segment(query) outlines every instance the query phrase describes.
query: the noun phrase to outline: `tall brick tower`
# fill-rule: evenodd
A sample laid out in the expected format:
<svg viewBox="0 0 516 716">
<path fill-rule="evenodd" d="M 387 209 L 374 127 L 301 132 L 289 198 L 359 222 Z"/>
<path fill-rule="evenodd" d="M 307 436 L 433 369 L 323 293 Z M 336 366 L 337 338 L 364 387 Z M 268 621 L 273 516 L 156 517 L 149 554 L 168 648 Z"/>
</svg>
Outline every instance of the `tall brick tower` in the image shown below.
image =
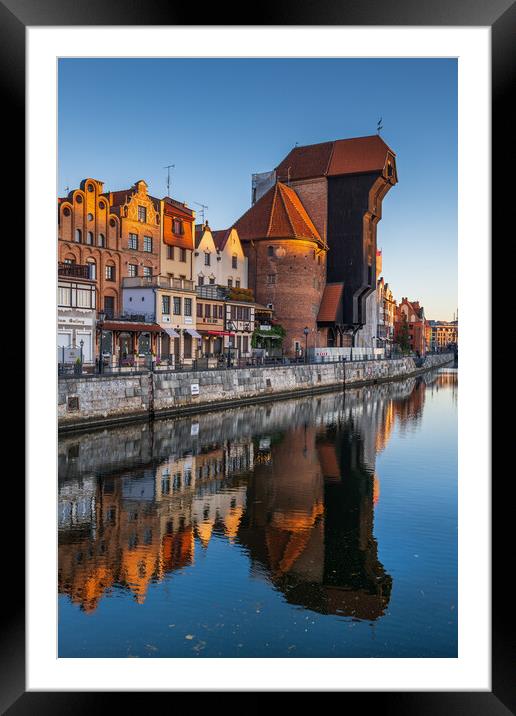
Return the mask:
<svg viewBox="0 0 516 716">
<path fill-rule="evenodd" d="M 234 225 L 240 237 L 248 262 L 249 272 L 248 285 L 253 291 L 257 302 L 266 305 L 272 305 L 278 320 L 287 332 L 283 347 L 287 354 L 294 355 L 305 349 L 305 327 L 310 330 L 308 345 L 312 347 L 317 326 L 316 320 L 325 284 L 327 246 L 295 191 L 282 182 L 276 182 Z"/>
<path fill-rule="evenodd" d="M 342 310 L 343 327 L 354 333 L 366 324 L 366 300 L 376 288 L 377 225 L 381 218 L 382 202 L 389 189 L 397 183 L 395 154 L 378 135 L 369 136 L 295 147 L 274 170 L 273 180 L 286 183 L 295 191 L 318 231 L 322 241 L 328 245 L 327 282 L 332 283 L 343 283 Z M 262 185 L 255 181 L 259 190 Z"/>
</svg>

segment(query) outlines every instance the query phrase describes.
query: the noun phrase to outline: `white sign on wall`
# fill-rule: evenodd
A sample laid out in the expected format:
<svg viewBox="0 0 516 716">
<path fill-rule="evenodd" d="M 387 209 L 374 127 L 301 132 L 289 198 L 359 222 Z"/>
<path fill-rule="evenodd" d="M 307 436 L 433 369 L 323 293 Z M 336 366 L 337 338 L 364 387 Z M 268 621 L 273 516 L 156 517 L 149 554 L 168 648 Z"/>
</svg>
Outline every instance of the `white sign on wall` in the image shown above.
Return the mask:
<svg viewBox="0 0 516 716">
<path fill-rule="evenodd" d="M 191 386 L 191 395 L 199 395 L 199 384 L 197 383 L 192 383 Z"/>
</svg>

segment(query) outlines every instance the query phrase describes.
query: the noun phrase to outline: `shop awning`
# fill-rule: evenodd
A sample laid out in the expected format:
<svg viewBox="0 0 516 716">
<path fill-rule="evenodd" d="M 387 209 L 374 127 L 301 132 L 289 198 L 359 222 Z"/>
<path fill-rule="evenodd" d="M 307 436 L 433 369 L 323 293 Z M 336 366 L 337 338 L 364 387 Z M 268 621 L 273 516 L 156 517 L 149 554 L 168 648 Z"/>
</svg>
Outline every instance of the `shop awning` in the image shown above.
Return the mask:
<svg viewBox="0 0 516 716">
<path fill-rule="evenodd" d="M 191 328 L 186 328 L 185 331 L 194 338 L 200 338 L 202 337 L 200 333 L 198 333 L 195 329 Z"/>
<path fill-rule="evenodd" d="M 168 334 L 171 338 L 179 338 L 180 336 L 180 334 L 176 332 L 173 328 L 163 327 L 162 326 L 163 332 L 164 332 Z"/>
</svg>

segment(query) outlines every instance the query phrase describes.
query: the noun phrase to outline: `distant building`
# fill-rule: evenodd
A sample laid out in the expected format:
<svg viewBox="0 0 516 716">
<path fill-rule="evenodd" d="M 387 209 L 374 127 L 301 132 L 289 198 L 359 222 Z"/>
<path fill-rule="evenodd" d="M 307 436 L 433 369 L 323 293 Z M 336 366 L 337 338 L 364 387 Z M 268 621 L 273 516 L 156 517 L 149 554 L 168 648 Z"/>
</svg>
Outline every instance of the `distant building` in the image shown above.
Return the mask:
<svg viewBox="0 0 516 716">
<path fill-rule="evenodd" d="M 430 320 L 428 321 L 429 335 L 429 347 L 433 350 L 440 350 L 450 347 L 454 347 L 458 345 L 458 322 L 456 321 L 451 322 Z"/>
<path fill-rule="evenodd" d="M 420 306 L 418 301 L 410 301 L 404 296 L 396 309 L 394 329 L 394 341 L 401 344 L 406 339 L 409 349 L 422 355 L 426 354 L 426 321 L 423 307 Z"/>
<path fill-rule="evenodd" d="M 382 276 L 377 282 L 377 288 L 376 292 L 378 316 L 377 329 L 377 343 L 378 347 L 386 348 L 389 353 L 394 339 L 394 330 L 396 307 L 396 303 L 389 285 Z"/>
</svg>

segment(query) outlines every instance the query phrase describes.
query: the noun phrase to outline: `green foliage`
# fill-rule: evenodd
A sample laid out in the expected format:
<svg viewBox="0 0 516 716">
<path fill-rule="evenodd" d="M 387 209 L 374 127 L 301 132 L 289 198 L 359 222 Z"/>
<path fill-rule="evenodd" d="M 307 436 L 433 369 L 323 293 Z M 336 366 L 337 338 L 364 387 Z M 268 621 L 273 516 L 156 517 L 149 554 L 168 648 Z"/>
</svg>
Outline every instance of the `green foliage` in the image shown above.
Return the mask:
<svg viewBox="0 0 516 716">
<path fill-rule="evenodd" d="M 403 352 L 408 352 L 410 349 L 408 324 L 405 316 L 400 328 L 395 342 Z"/>
<path fill-rule="evenodd" d="M 271 326 L 271 329 L 266 333 L 280 337 L 280 341 L 274 341 L 274 346 L 279 347 L 282 345 L 283 340 L 286 335 L 286 330 L 279 324 L 275 324 Z M 260 340 L 262 331 L 258 327 L 254 332 L 252 336 L 251 343 L 252 348 L 258 348 L 258 341 Z M 265 331 L 262 332 L 265 333 Z"/>
</svg>

